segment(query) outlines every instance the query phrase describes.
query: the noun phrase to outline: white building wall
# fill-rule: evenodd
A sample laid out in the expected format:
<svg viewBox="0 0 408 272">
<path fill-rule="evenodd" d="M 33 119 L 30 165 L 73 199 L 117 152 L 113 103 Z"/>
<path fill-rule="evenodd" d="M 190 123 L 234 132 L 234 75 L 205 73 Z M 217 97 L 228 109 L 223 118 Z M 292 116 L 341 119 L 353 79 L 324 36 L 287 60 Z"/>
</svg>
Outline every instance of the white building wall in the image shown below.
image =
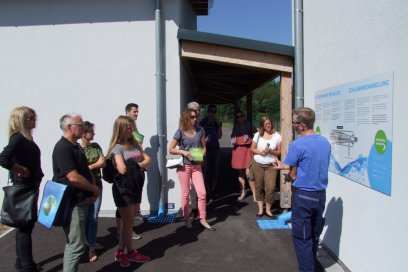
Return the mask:
<svg viewBox="0 0 408 272">
<path fill-rule="evenodd" d="M 146 213 L 152 210 L 157 210 L 157 200 L 159 189 L 159 183 L 156 157 L 157 153 L 155 53 L 155 24 L 154 20 L 155 0 L 130 1 L 96 0 L 74 1 L 40 1 L 0 1 L 0 128 L 0 147 L 4 146 L 8 143 L 7 130 L 7 122 L 12 108 L 22 105 L 30 106 L 37 111 L 38 119 L 34 137 L 42 152 L 42 167 L 45 174 L 43 182 L 52 178 L 52 149 L 62 134 L 57 120 L 65 113 L 76 112 L 82 114 L 83 119 L 95 123 L 95 141 L 99 143 L 105 152 L 108 147 L 115 118 L 124 113 L 124 106 L 131 101 L 139 104 L 140 113 L 137 122 L 138 128 L 145 136 L 144 146 L 154 162 L 148 172 L 143 199 L 142 210 Z M 179 46 L 177 38 L 180 10 L 185 9 L 186 1 L 162 1 L 166 40 L 166 58 L 167 115 L 170 140 L 177 125 L 180 108 L 180 73 Z M 115 209 L 110 184 L 104 182 L 104 186 L 101 216 L 112 215 Z M 175 188 L 169 191 L 169 201 L 177 204 L 176 209 L 180 207 L 178 182 L 175 182 Z M 3 170 L 0 174 L 0 185 L 4 187 L 8 172 Z"/>
<path fill-rule="evenodd" d="M 376 1 L 332 0 L 323 1 L 307 0 L 304 4 L 304 48 L 305 106 L 314 107 L 314 92 L 322 89 L 384 73 L 394 72 L 393 140 L 392 193 L 388 196 L 336 175 L 330 173 L 327 195 L 327 208 L 326 212 L 327 224 L 321 239 L 351 271 L 408 271 L 408 263 L 405 259 L 408 236 L 406 230 L 408 222 L 408 203 L 407 199 L 408 191 L 406 159 L 408 150 L 406 139 L 408 132 L 408 120 L 406 116 L 408 100 L 408 49 L 408 2 L 404 0 L 380 0 Z"/>
</svg>

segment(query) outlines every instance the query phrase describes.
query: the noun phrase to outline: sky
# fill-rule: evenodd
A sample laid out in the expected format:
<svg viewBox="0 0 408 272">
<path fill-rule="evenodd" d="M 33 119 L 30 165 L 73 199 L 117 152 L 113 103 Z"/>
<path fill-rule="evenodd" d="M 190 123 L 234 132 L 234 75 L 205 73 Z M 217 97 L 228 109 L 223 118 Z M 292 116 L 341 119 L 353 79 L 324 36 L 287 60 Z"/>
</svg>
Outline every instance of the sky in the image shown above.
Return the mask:
<svg viewBox="0 0 408 272">
<path fill-rule="evenodd" d="M 209 10 L 209 16 L 198 16 L 198 31 L 206 32 L 244 38 L 264 41 L 281 44 L 292 45 L 292 0 L 213 0 L 213 5 Z"/>
</svg>

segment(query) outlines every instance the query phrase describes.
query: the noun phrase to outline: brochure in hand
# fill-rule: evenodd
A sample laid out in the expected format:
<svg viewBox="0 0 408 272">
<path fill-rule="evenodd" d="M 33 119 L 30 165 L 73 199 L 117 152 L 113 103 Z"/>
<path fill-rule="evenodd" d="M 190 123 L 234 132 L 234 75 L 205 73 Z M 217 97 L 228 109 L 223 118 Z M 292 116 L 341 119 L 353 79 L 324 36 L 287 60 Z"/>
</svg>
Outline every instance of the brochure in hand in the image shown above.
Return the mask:
<svg viewBox="0 0 408 272">
<path fill-rule="evenodd" d="M 132 133 L 133 137 L 137 140 L 139 144 L 142 144 L 144 139 L 144 135 L 143 135 L 137 131 L 133 131 Z"/>
<path fill-rule="evenodd" d="M 203 160 L 203 148 L 191 148 L 188 150 L 189 152 L 192 156 L 193 161 L 198 162 L 202 162 Z"/>
</svg>

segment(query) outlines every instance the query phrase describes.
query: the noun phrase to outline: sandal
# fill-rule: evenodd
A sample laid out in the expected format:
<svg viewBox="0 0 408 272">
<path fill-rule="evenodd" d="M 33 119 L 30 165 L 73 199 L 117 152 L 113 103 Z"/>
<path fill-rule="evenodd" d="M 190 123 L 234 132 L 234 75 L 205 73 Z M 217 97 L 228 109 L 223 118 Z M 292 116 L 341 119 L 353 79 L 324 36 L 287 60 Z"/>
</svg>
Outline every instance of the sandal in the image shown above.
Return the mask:
<svg viewBox="0 0 408 272">
<path fill-rule="evenodd" d="M 89 253 L 89 262 L 91 263 L 97 261 L 98 257 L 96 253 L 95 248 L 90 248 Z"/>
</svg>

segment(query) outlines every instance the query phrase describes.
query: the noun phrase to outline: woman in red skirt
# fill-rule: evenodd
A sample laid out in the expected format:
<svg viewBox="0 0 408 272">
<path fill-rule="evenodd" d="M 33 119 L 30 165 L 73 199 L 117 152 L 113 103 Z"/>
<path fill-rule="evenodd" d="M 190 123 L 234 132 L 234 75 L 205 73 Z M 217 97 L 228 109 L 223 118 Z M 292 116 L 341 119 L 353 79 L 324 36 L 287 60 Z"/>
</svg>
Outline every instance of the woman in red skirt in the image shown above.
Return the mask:
<svg viewBox="0 0 408 272">
<path fill-rule="evenodd" d="M 249 166 L 252 159 L 252 154 L 250 148 L 251 146 L 253 129 L 249 121 L 247 121 L 242 111 L 237 111 L 235 114 L 235 120 L 233 130 L 231 135 L 232 153 L 232 159 L 231 164 L 232 168 L 238 170 L 238 180 L 240 184 L 241 188 L 241 193 L 237 200 L 242 201 L 246 196 L 245 179 L 245 171 Z"/>
</svg>

